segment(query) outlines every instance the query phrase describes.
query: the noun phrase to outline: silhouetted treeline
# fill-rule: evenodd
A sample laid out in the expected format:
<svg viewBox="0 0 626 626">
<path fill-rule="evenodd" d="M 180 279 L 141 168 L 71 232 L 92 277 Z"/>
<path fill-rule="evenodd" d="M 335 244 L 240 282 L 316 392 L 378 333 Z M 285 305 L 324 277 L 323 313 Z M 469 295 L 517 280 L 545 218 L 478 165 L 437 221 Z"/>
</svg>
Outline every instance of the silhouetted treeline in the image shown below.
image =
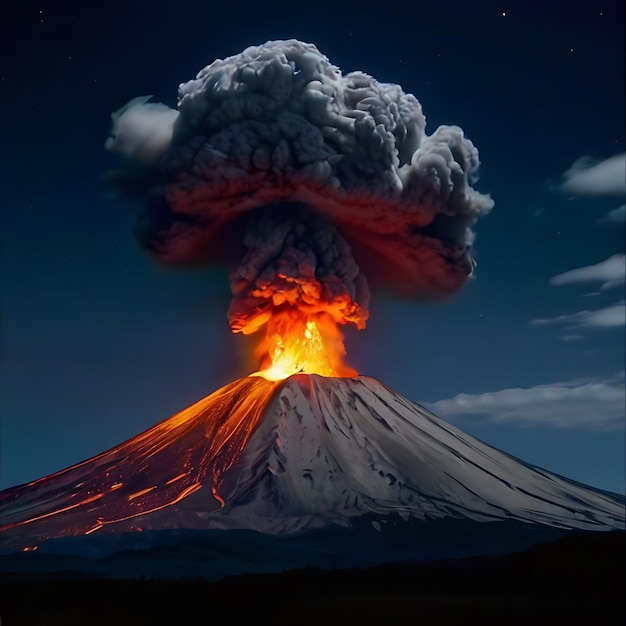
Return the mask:
<svg viewBox="0 0 626 626">
<path fill-rule="evenodd" d="M 540 544 L 522 553 L 501 557 L 479 558 L 442 562 L 403 563 L 360 570 L 329 570 L 307 569 L 277 574 L 238 576 L 211 582 L 201 580 L 122 580 L 78 578 L 67 572 L 38 578 L 0 575 L 0 613 L 2 626 L 73 625 L 131 625 L 259 624 L 270 620 L 287 624 L 448 624 L 462 619 L 496 624 L 621 624 L 626 612 L 623 578 L 626 552 L 626 532 L 612 532 L 567 538 L 552 544 Z"/>
</svg>

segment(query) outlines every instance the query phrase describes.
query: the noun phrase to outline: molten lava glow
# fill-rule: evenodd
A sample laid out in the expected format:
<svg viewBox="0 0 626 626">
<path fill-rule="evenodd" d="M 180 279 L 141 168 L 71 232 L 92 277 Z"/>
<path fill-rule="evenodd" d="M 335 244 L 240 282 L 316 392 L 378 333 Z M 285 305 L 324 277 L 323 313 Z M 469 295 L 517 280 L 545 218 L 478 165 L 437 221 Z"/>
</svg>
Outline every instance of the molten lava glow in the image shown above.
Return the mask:
<svg viewBox="0 0 626 626">
<path fill-rule="evenodd" d="M 280 381 L 296 373 L 315 374 L 331 377 L 352 377 L 358 374 L 341 362 L 345 352 L 342 334 L 334 317 L 327 311 L 302 311 L 294 307 L 280 307 L 267 322 L 267 333 L 257 351 L 263 370 L 229 384 L 207 397 L 122 444 L 90 459 L 45 478 L 0 493 L 0 529 L 3 541 L 21 550 L 52 538 L 114 531 L 127 532 L 159 527 L 161 510 L 180 504 L 187 524 L 203 524 L 205 511 L 228 507 L 235 474 L 230 473 L 260 422 L 275 390 L 281 387 Z"/>
<path fill-rule="evenodd" d="M 251 376 L 259 376 L 271 381 L 281 380 L 297 373 L 314 374 L 332 377 L 349 377 L 356 376 L 357 372 L 343 363 L 342 358 L 345 354 L 343 337 L 332 317 L 324 313 L 308 314 L 294 308 L 287 308 L 273 315 L 268 322 L 266 336 L 257 350 L 257 356 L 262 359 L 262 369 Z"/>
<path fill-rule="evenodd" d="M 144 516 L 176 504 L 196 493 L 203 502 L 202 509 L 211 501 L 216 509 L 227 506 L 228 484 L 224 484 L 228 471 L 238 459 L 248 440 L 260 422 L 265 408 L 278 384 L 258 378 L 247 377 L 235 381 L 126 442 L 99 455 L 60 472 L 25 485 L 6 490 L 0 496 L 0 530 L 4 542 L 14 544 L 19 549 L 31 549 L 38 541 L 62 536 L 88 534 L 104 529 L 125 531 L 145 528 Z M 189 504 L 188 513 L 193 520 L 194 504 Z"/>
</svg>

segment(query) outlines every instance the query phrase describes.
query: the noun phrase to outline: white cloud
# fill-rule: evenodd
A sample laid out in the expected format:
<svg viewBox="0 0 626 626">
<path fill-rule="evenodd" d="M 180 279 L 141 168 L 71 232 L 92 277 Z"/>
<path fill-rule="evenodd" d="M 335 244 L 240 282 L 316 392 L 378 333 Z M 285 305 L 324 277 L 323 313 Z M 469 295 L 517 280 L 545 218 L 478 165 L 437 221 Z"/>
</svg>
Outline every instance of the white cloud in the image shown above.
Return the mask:
<svg viewBox="0 0 626 626">
<path fill-rule="evenodd" d="M 626 256 L 623 254 L 616 254 L 597 264 L 583 267 L 575 269 L 553 277 L 549 282 L 553 285 L 559 285 L 594 282 L 603 282 L 602 288 L 603 290 L 623 284 L 626 279 Z"/>
<path fill-rule="evenodd" d="M 593 430 L 616 430 L 625 426 L 626 399 L 623 371 L 616 378 L 604 380 L 575 380 L 563 383 L 557 383 L 526 388 L 514 388 L 474 395 L 460 394 L 452 398 L 438 401 L 428 406 L 436 413 L 444 417 L 472 416 L 483 417 L 497 423 L 515 422 L 527 425 L 549 425 L 559 428 L 583 428 Z"/>
<path fill-rule="evenodd" d="M 562 324 L 575 328 L 612 328 L 626 325 L 626 307 L 624 303 L 620 301 L 618 304 L 601 309 L 593 310 L 587 310 L 568 315 L 563 315 L 552 318 L 535 319 L 530 322 L 533 325 L 539 325 Z"/>
<path fill-rule="evenodd" d="M 626 204 L 625 204 L 609 212 L 599 220 L 600 223 L 611 224 L 617 224 L 626 222 Z"/>
<path fill-rule="evenodd" d="M 569 194 L 577 196 L 620 196 L 626 194 L 626 155 L 623 153 L 609 158 L 593 165 L 588 157 L 583 157 L 575 162 L 563 175 L 564 181 L 561 186 L 561 190 Z"/>
</svg>

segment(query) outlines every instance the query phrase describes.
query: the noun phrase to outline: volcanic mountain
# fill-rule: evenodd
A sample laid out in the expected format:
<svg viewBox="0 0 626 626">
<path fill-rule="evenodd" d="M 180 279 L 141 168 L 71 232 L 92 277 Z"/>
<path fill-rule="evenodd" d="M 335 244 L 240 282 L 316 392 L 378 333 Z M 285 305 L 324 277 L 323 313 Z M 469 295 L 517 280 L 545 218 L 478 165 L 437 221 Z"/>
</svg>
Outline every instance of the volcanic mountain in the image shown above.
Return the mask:
<svg viewBox="0 0 626 626">
<path fill-rule="evenodd" d="M 366 528 L 368 547 L 389 528 L 407 544 L 394 546 L 412 557 L 449 555 L 452 543 L 458 548 L 454 555 L 506 550 L 572 531 L 604 531 L 624 528 L 624 497 L 594 489 L 524 463 L 473 438 L 370 377 L 338 378 L 299 374 L 277 382 L 254 376 L 240 379 L 122 444 L 56 474 L 0 492 L 0 551 L 8 553 L 62 545 L 105 545 L 107 554 L 120 547 L 152 547 L 164 537 L 212 536 L 211 541 L 232 543 L 237 531 L 248 530 L 266 547 L 267 558 L 279 564 L 281 547 L 308 538 L 323 538 L 326 551 L 348 554 L 346 563 L 356 562 Z M 350 549 L 351 538 L 362 536 Z"/>
</svg>

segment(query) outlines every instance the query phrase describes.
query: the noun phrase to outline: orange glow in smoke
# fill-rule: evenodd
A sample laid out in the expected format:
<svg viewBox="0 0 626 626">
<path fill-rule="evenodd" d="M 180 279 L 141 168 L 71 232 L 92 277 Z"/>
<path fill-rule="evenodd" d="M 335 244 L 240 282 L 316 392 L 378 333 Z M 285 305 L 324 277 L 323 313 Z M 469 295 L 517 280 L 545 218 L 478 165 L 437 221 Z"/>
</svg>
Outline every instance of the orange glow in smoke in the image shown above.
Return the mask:
<svg viewBox="0 0 626 626">
<path fill-rule="evenodd" d="M 281 380 L 298 373 L 315 374 L 331 377 L 349 377 L 356 376 L 357 372 L 344 364 L 342 360 L 345 354 L 343 336 L 333 318 L 325 313 L 307 314 L 295 308 L 286 308 L 274 314 L 268 322 L 266 335 L 257 350 L 257 357 L 261 358 L 261 370 L 251 376 L 259 376 L 271 381 Z"/>
</svg>

